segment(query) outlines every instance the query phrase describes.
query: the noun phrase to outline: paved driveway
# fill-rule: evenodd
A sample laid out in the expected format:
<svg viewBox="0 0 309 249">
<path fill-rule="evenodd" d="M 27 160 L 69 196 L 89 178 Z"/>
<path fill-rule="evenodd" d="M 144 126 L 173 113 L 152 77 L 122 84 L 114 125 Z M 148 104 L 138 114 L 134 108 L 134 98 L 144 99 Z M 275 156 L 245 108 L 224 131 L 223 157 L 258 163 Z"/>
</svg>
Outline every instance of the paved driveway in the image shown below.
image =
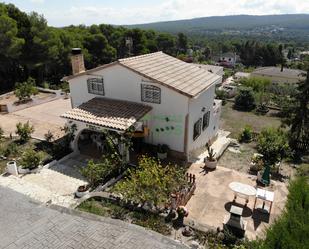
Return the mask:
<svg viewBox="0 0 309 249">
<path fill-rule="evenodd" d="M 16 123 L 20 122 L 24 123 L 28 121 L 35 127 L 35 132 L 34 130 L 33 136 L 39 138 L 44 138 L 44 134 L 46 134 L 49 130 L 56 136 L 61 136 L 62 134 L 60 128 L 63 127 L 66 121 L 59 116 L 71 108 L 70 99 L 58 99 L 53 101 L 52 101 L 25 109 L 11 113 L 2 115 L 0 113 L 0 125 L 3 129 L 6 135 L 9 135 L 10 133 L 14 134 L 16 127 Z"/>
<path fill-rule="evenodd" d="M 0 248 L 13 249 L 27 248 L 31 249 L 54 248 L 60 249 L 69 248 L 77 249 L 82 248 L 126 249 L 149 249 L 153 248 L 160 249 L 183 249 L 188 247 L 183 246 L 172 240 L 161 235 L 144 229 L 140 227 L 117 220 L 114 220 L 68 210 L 67 209 L 59 210 L 56 208 L 49 208 L 33 202 L 27 197 L 23 195 L 6 188 L 0 187 L 0 237 L 1 239 Z"/>
</svg>

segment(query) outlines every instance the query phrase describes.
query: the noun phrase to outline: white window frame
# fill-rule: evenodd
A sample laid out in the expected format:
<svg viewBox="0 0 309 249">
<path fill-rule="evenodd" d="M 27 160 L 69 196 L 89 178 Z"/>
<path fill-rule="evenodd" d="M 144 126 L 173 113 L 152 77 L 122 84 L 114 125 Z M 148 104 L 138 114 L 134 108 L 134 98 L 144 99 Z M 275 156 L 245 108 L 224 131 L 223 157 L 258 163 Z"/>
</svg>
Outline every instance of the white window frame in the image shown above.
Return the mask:
<svg viewBox="0 0 309 249">
<path fill-rule="evenodd" d="M 201 134 L 202 122 L 202 118 L 200 118 L 194 123 L 193 128 L 193 140 L 196 140 Z M 196 127 L 197 126 L 198 126 L 197 129 L 198 129 L 196 134 L 195 135 Z"/>
<path fill-rule="evenodd" d="M 87 81 L 88 93 L 93 94 L 100 95 L 104 96 L 105 95 L 104 82 L 103 78 L 88 78 Z"/>
<path fill-rule="evenodd" d="M 158 87 L 153 85 L 147 84 L 141 84 L 141 101 L 144 102 L 159 104 L 161 104 L 161 89 Z"/>
</svg>

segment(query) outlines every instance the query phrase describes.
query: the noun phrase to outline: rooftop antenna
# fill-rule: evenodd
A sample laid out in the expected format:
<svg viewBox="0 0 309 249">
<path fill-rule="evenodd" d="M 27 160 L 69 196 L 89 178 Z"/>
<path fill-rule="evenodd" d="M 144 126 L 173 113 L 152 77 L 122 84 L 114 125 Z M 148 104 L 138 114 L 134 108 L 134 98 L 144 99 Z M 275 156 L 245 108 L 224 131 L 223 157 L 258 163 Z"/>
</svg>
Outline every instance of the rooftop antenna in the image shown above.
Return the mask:
<svg viewBox="0 0 309 249">
<path fill-rule="evenodd" d="M 125 42 L 125 46 L 128 47 L 128 52 L 129 58 L 131 56 L 131 52 L 133 47 L 133 41 L 132 37 L 126 37 Z"/>
</svg>

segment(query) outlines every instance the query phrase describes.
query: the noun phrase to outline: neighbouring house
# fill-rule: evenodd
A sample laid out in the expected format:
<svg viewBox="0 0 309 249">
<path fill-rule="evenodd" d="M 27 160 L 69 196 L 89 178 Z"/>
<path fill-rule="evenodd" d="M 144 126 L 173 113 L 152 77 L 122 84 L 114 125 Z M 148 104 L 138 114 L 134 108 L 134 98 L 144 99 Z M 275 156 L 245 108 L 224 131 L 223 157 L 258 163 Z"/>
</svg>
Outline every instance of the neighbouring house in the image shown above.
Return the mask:
<svg viewBox="0 0 309 249">
<path fill-rule="evenodd" d="M 251 73 L 251 77 L 257 77 L 269 79 L 273 84 L 284 83 L 293 84 L 297 83 L 305 78 L 304 74 L 307 72 L 301 70 L 284 68 L 280 67 L 260 67 L 262 68 L 258 68 Z"/>
<path fill-rule="evenodd" d="M 114 131 L 120 134 L 125 133 L 130 127 L 135 126 L 135 135 L 142 138 L 145 143 L 156 145 L 161 144 L 167 144 L 173 154 L 186 159 L 191 151 L 203 147 L 209 141 L 213 141 L 216 137 L 219 127 L 219 119 L 221 111 L 221 101 L 215 101 L 215 85 L 220 82 L 221 77 L 204 69 L 177 59 L 161 52 L 152 53 L 118 60 L 109 64 L 104 65 L 85 71 L 83 56 L 80 49 L 73 49 L 72 54 L 73 75 L 62 78 L 69 82 L 72 105 L 72 109 L 61 116 L 67 119 L 69 123 L 76 124 L 77 130 L 73 146 L 75 151 L 80 150 L 84 140 L 91 138 L 96 140 L 96 136 L 90 132 L 99 132 L 104 129 Z"/>
<path fill-rule="evenodd" d="M 234 68 L 236 64 L 237 60 L 237 56 L 236 53 L 232 52 L 227 52 L 229 53 L 225 53 L 218 55 L 220 56 L 215 56 L 212 58 L 216 61 L 219 66 L 221 66 L 229 68 Z"/>
<path fill-rule="evenodd" d="M 221 79 L 219 83 L 217 84 L 221 85 L 223 80 L 224 70 L 225 69 L 221 66 L 212 65 L 206 64 L 196 64 L 192 63 L 195 65 L 201 68 L 206 70 L 211 73 L 213 73 L 221 77 Z"/>
</svg>

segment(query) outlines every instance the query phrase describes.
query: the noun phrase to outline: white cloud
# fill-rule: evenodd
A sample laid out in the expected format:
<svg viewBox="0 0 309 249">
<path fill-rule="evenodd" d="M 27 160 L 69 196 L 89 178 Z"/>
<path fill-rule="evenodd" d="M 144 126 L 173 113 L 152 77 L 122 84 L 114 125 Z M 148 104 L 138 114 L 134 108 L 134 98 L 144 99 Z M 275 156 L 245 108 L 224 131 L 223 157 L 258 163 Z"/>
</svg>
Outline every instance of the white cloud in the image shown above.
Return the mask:
<svg viewBox="0 0 309 249">
<path fill-rule="evenodd" d="M 166 0 L 163 3 L 146 7 L 141 7 L 121 8 L 101 6 L 84 6 L 72 7 L 63 13 L 57 11 L 45 13 L 45 15 L 51 25 L 62 26 L 72 24 L 79 24 L 83 23 L 87 25 L 97 23 L 127 24 L 142 23 L 169 20 L 185 19 L 197 17 L 230 15 L 241 14 L 261 15 L 270 14 L 301 13 L 309 13 L 309 1 L 305 0 L 232 0 L 181 0 Z M 43 0 L 30 0 L 38 2 Z"/>
</svg>

